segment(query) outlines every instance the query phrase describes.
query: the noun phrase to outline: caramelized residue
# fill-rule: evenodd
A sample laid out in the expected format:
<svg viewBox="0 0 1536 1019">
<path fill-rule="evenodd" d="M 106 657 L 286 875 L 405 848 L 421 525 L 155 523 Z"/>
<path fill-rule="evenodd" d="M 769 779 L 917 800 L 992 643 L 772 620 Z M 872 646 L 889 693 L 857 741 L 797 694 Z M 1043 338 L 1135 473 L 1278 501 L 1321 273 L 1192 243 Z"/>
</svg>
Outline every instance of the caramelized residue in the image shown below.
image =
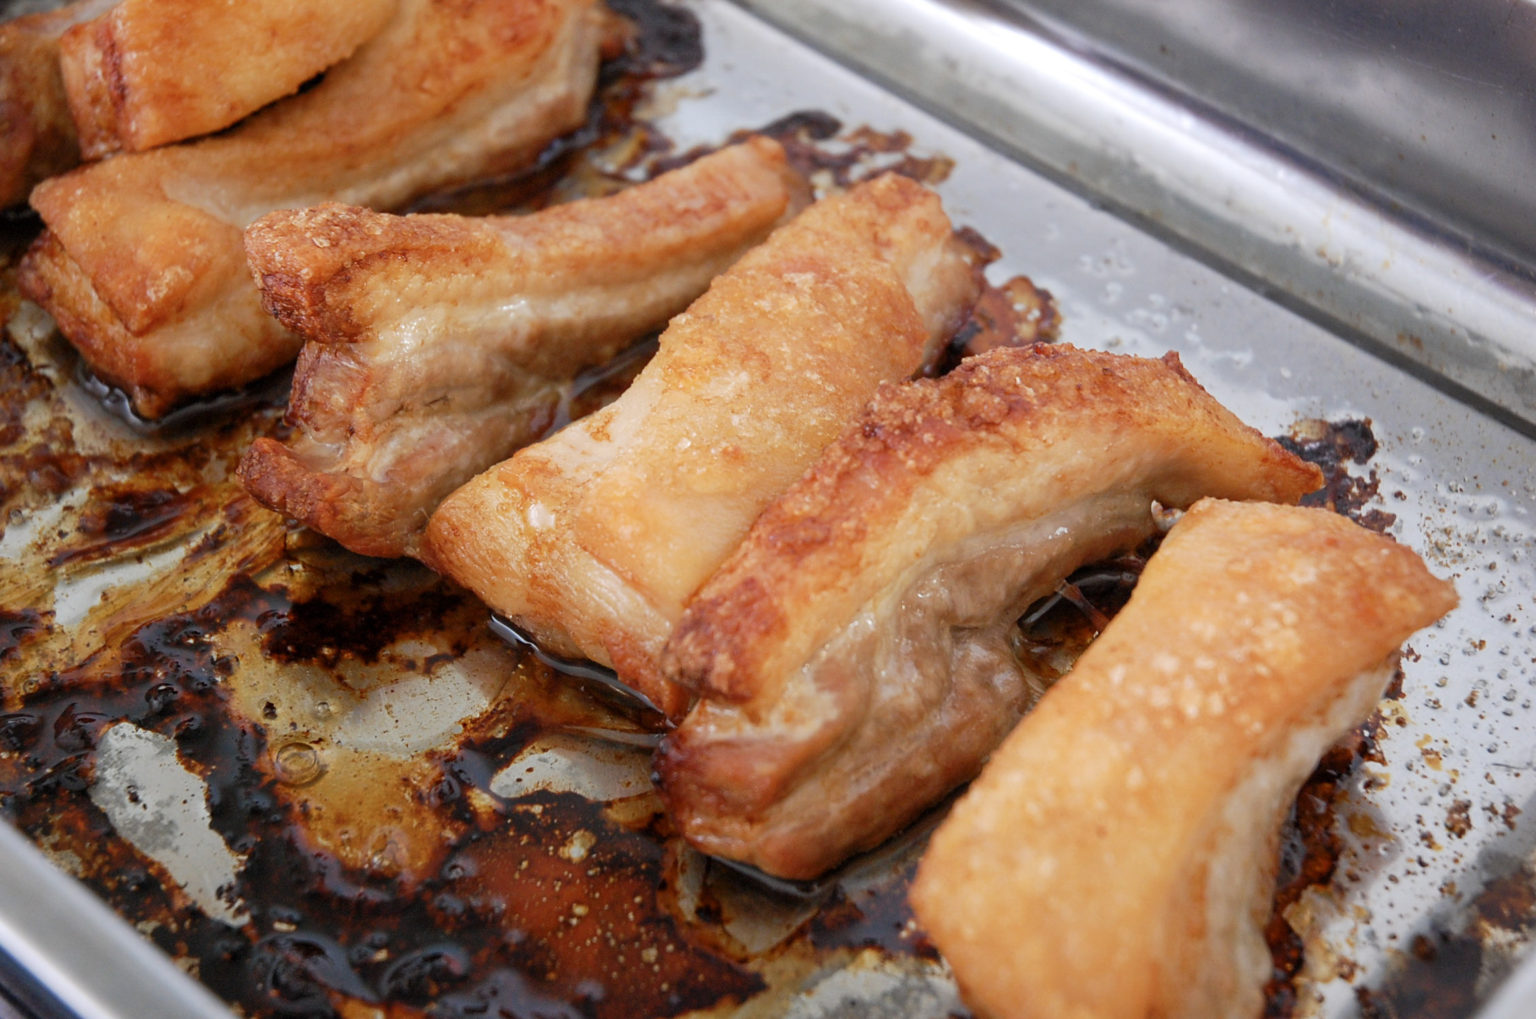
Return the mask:
<svg viewBox="0 0 1536 1019">
<path fill-rule="evenodd" d="M 1030 607 L 1023 615 L 1013 636 L 1013 653 L 1024 666 L 1039 694 L 1067 672 L 1080 654 L 1128 600 L 1145 565 L 1160 543 L 1160 538 L 1153 538 L 1134 552 L 1077 570 L 1051 594 Z"/>
<path fill-rule="evenodd" d="M 1367 466 L 1378 448 L 1369 419 L 1349 419 L 1337 422 L 1307 421 L 1298 424 L 1291 435 L 1277 437 L 1277 441 L 1286 449 L 1321 468 L 1325 477 L 1324 487 L 1302 499 L 1304 505 L 1325 507 L 1348 516 L 1365 527 L 1383 533 L 1395 522 L 1396 516 L 1379 508 L 1379 480 L 1374 468 L 1361 475 L 1351 472 L 1351 465 L 1358 467 Z"/>
<path fill-rule="evenodd" d="M 785 150 L 790 164 L 807 177 L 819 192 L 845 188 L 887 172 L 899 173 L 931 186 L 942 183 L 953 170 L 953 161 L 942 155 L 919 155 L 912 151 L 914 140 L 906 131 L 880 131 L 866 125 L 845 131 L 841 120 L 822 110 L 800 110 L 754 128 L 744 128 L 731 134 L 721 145 L 737 143 L 757 134 L 778 140 Z M 654 162 L 655 173 L 684 165 L 714 150 L 719 146 L 701 146 L 680 153 L 663 155 Z M 653 146 L 663 154 L 671 150 L 668 143 L 659 141 Z"/>
<path fill-rule="evenodd" d="M 1021 346 L 1039 342 L 1056 342 L 1061 320 L 1054 297 L 1025 276 L 1016 276 L 994 286 L 982 276 L 980 294 L 970 313 L 951 339 L 932 374 L 941 374 L 954 368 L 962 359 L 1002 346 Z M 997 258 L 997 253 L 986 240 L 973 230 L 963 229 L 958 234 L 971 249 L 980 274 L 984 266 Z"/>
<path fill-rule="evenodd" d="M 1379 986 L 1357 988 L 1356 996 L 1363 1019 L 1394 1019 L 1411 1016 L 1421 1019 L 1450 1019 L 1472 1015 L 1495 981 L 1507 975 L 1515 962 L 1497 946 L 1524 942 L 1533 932 L 1532 916 L 1536 916 L 1536 874 L 1525 861 L 1489 881 L 1471 903 L 1470 919 L 1463 928 L 1447 929 L 1434 925 L 1416 935 L 1396 970 Z"/>
<path fill-rule="evenodd" d="M 906 911 L 905 891 L 922 833 L 898 844 L 905 856 L 859 861 L 806 896 L 699 857 L 673 836 L 649 782 L 648 735 L 630 714 L 585 693 L 489 630 L 483 605 L 418 565 L 358 559 L 252 503 L 234 482 L 233 466 L 254 435 L 283 435 L 283 375 L 242 393 L 187 408 L 159 425 L 137 421 L 13 295 L 10 266 L 39 224 L 23 215 L 7 218 L 0 306 L 11 336 L 0 343 L 0 539 L 10 534 L 12 561 L 0 575 L 0 811 L 228 1002 L 250 1015 L 437 1015 L 664 1016 L 708 1008 L 730 1013 L 745 1001 L 774 1012 L 807 982 L 873 953 L 939 965 Z M 586 130 L 550 150 L 532 173 L 439 196 L 421 207 L 486 212 L 532 208 L 581 194 L 602 194 L 663 169 L 671 142 L 634 115 L 654 77 L 687 71 L 701 59 L 697 26 L 687 9 L 631 0 L 618 5 L 638 26 L 608 66 Z M 172 757 L 153 766 L 113 760 L 131 803 L 153 795 L 166 770 L 183 769 L 205 786 L 206 825 L 231 852 L 232 877 L 210 902 L 179 882 L 175 852 L 145 855 L 121 832 L 99 782 L 108 745 L 169 746 Z M 942 158 L 908 156 L 906 137 L 858 129 L 830 144 L 828 184 L 891 167 L 936 179 L 948 170 Z M 652 340 L 580 380 L 554 424 L 589 413 L 621 392 L 655 347 Z"/>
<path fill-rule="evenodd" d="M 1344 803 L 1347 785 L 1362 761 L 1372 758 L 1376 728 L 1369 723 L 1329 750 L 1303 785 L 1283 832 L 1274 906 L 1264 929 L 1274 965 L 1266 989 L 1266 1019 L 1287 1019 L 1294 1014 L 1297 1001 L 1295 982 L 1304 961 L 1304 944 L 1284 917 L 1308 889 L 1327 887 L 1333 880 L 1344 847 L 1338 811 Z"/>
<path fill-rule="evenodd" d="M 244 497 L 231 470 L 255 434 L 283 435 L 284 378 L 180 413 L 159 427 L 133 421 L 57 339 L 27 327 L 9 280 L 12 262 L 39 227 L 34 217 L 8 214 L 0 224 L 0 312 L 19 340 L 0 339 L 0 540 L 20 528 L 0 584 L 0 811 L 216 992 L 251 1016 L 670 1016 L 701 1009 L 783 1011 L 804 986 L 845 965 L 943 975 L 942 962 L 906 906 L 906 891 L 935 813 L 887 845 L 811 885 L 785 885 L 697 855 L 674 835 L 649 784 L 645 717 L 582 691 L 532 654 L 496 637 L 474 598 L 412 563 L 363 560 L 285 522 Z M 692 13 L 647 0 L 609 0 L 637 29 L 608 64 L 586 129 L 550 149 L 533 172 L 434 197 L 419 208 L 479 212 L 531 209 L 580 194 L 602 194 L 695 158 L 638 117 L 651 80 L 695 67 L 703 55 Z M 208 824 L 239 861 L 234 880 L 218 894 L 237 920 L 216 920 L 176 882 L 172 861 L 146 856 L 126 840 L 92 794 L 102 745 L 120 725 L 170 742 L 177 763 L 205 783 Z M 1281 915 L 1306 889 L 1331 882 L 1341 849 L 1336 812 L 1347 779 L 1372 747 L 1370 728 L 1327 756 L 1304 788 L 1287 829 L 1269 939 L 1275 962 L 1266 1015 L 1292 1015 L 1303 947 Z M 1014 648 L 1044 691 L 1127 599 L 1152 545 L 1079 572 L 1022 618 Z M 944 155 L 914 153 L 909 135 L 843 125 L 825 112 L 798 111 L 765 127 L 824 191 L 892 170 L 936 184 L 953 168 Z M 1021 277 L 988 286 L 938 371 L 992 346 L 1055 340 L 1061 317 L 1050 294 Z M 1374 508 L 1376 474 L 1353 475 L 1375 452 L 1368 422 L 1316 423 L 1285 443 L 1329 473 L 1318 501 L 1380 529 L 1391 517 Z M 623 390 L 655 347 L 651 340 L 581 380 L 554 425 L 588 414 Z M 1511 929 L 1533 913 L 1514 879 L 1487 892 L 1486 924 Z M 1419 967 L 1438 973 L 1477 947 L 1476 933 L 1425 939 Z M 1361 993 L 1366 1006 L 1396 1009 L 1420 979 L 1411 967 L 1402 987 Z M 961 231 L 979 274 L 998 254 L 977 232 Z M 573 780 L 557 762 L 576 759 Z"/>
</svg>

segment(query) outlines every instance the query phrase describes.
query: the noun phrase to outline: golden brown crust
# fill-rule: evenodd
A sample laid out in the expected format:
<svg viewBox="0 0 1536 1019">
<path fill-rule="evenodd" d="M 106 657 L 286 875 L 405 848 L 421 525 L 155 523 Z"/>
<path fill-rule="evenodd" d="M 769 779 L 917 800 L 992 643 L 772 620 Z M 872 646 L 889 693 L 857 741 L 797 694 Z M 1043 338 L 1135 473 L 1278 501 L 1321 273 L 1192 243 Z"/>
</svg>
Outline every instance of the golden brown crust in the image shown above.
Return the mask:
<svg viewBox="0 0 1536 1019">
<path fill-rule="evenodd" d="M 325 534 L 336 526 L 337 506 L 344 506 L 359 486 L 355 479 L 331 474 L 318 474 L 307 467 L 289 447 L 273 439 L 262 437 L 256 439 L 239 466 L 240 482 L 258 502 L 294 518 Z M 350 528 L 365 527 L 365 523 L 349 518 L 343 523 Z"/>
<path fill-rule="evenodd" d="M 298 343 L 290 337 L 274 341 L 242 266 L 241 232 L 248 223 L 275 208 L 310 205 L 328 199 L 388 208 L 427 190 L 527 163 L 550 139 L 582 122 L 595 77 L 602 23 L 591 0 L 399 0 L 399 13 L 389 25 L 307 92 L 288 98 L 217 137 L 120 156 L 43 183 L 31 198 L 66 258 L 49 267 L 50 281 L 38 281 L 39 269 L 24 262 L 19 284 L 59 318 L 95 320 L 94 338 L 82 340 L 89 361 L 109 375 L 128 366 L 137 374 L 116 379 L 132 391 L 140 413 L 156 417 L 186 398 L 254 379 L 247 371 L 268 365 L 279 349 L 291 357 Z M 164 334 L 199 334 L 188 323 L 210 311 L 222 326 L 203 333 L 208 350 L 190 358 L 182 341 L 166 342 Z M 58 296 L 90 293 L 92 309 L 61 307 Z M 130 354 L 103 357 L 99 350 L 123 342 L 136 347 Z"/>
<path fill-rule="evenodd" d="M 155 418 L 173 409 L 185 392 L 211 392 L 233 388 L 264 376 L 292 360 L 301 342 L 262 311 L 255 288 L 239 285 L 247 278 L 240 260 L 230 257 L 212 261 L 202 281 L 207 285 L 229 283 L 165 325 L 138 336 L 105 303 L 53 233 L 44 231 L 28 251 L 19 280 L 23 293 L 49 310 L 60 328 L 100 378 L 125 390 L 141 414 Z"/>
<path fill-rule="evenodd" d="M 1151 503 L 1185 507 L 1204 494 L 1294 502 L 1321 482 L 1317 471 L 1239 421 L 1201 389 L 1174 357 L 1152 360 L 1048 346 L 997 349 L 967 361 L 945 378 L 883 387 L 856 424 L 756 520 L 750 533 L 690 602 L 662 657 L 667 676 L 703 698 L 665 743 L 656 765 L 674 822 L 694 846 L 788 877 L 812 877 L 854 852 L 880 843 L 972 774 L 1028 705 L 1033 688 L 1008 643 L 1014 620 L 1076 567 L 1134 547 L 1155 532 Z"/>
<path fill-rule="evenodd" d="M 759 137 L 604 199 L 583 200 L 516 217 L 390 216 L 338 204 L 271 214 L 247 230 L 246 249 L 268 310 L 309 341 L 296 370 L 288 417 L 300 427 L 290 445 L 256 444 L 241 466 L 242 479 L 257 498 L 364 554 L 395 556 L 410 553 L 429 514 L 448 492 L 541 434 L 578 371 L 609 358 L 680 311 L 737 257 L 801 207 L 807 188 L 776 142 Z"/>
<path fill-rule="evenodd" d="M 196 0 L 121 0 L 112 10 L 67 32 L 60 42 L 59 61 L 71 113 L 79 131 L 81 152 L 89 160 L 124 151 L 137 151 L 206 134 L 228 126 L 269 103 L 295 92 L 303 83 L 348 55 L 383 28 L 395 10 L 395 0 L 352 0 L 346 4 L 316 0 L 262 0 L 233 7 Z"/>
<path fill-rule="evenodd" d="M 80 159 L 76 130 L 70 114 L 59 69 L 60 37 L 72 26 L 107 11 L 116 0 L 79 0 L 62 8 L 20 17 L 0 24 L 0 209 L 23 202 L 34 185 L 47 177 L 73 167 Z"/>
<path fill-rule="evenodd" d="M 728 342 L 678 342 L 663 354 L 658 375 L 666 394 L 645 423 L 657 436 L 626 453 L 590 482 L 574 526 L 578 542 L 655 603 L 681 606 L 741 538 L 758 509 L 797 478 L 813 455 L 838 435 L 880 382 L 904 378 L 929 361 L 976 297 L 969 252 L 956 242 L 937 196 L 909 179 L 887 174 L 799 222 L 794 245 L 752 255 L 712 288 L 710 300 L 692 308 L 672 326 L 681 333 L 728 338 Z M 780 455 L 791 442 L 803 455 Z M 744 505 L 740 493 L 755 493 Z"/>
<path fill-rule="evenodd" d="M 402 302 L 429 298 L 447 286 L 446 277 L 491 277 L 484 287 L 489 294 L 513 285 L 518 293 L 563 294 L 580 287 L 575 281 L 602 276 L 601 282 L 656 279 L 667 266 L 718 261 L 711 245 L 728 243 L 733 251 L 755 242 L 808 201 L 807 186 L 772 139 L 755 137 L 611 197 L 575 200 L 532 215 L 471 218 L 451 215 L 388 216 L 334 203 L 270 214 L 246 230 L 246 253 L 269 311 L 292 329 L 317 342 L 353 342 L 376 332 Z M 662 325 L 671 314 L 662 314 L 652 325 Z"/>
<path fill-rule="evenodd" d="M 771 700 L 792 662 L 804 659 L 809 641 L 786 641 L 791 623 L 781 614 L 788 606 L 800 611 L 813 602 L 826 607 L 793 620 L 799 626 L 814 618 L 830 626 L 873 593 L 870 587 L 828 583 L 832 577 L 854 577 L 873 561 L 866 540 L 908 510 L 914 493 L 939 467 L 987 447 L 1002 448 L 1026 470 L 1028 457 L 1089 430 L 1134 441 L 1135 435 L 1210 434 L 1211 483 L 1220 486 L 1225 466 L 1240 463 L 1229 484 L 1246 498 L 1293 503 L 1322 484 L 1320 471 L 1241 423 L 1205 393 L 1172 352 L 1159 362 L 1043 344 L 970 358 L 944 379 L 882 386 L 854 428 L 811 465 L 805 477 L 764 512 L 752 533 L 698 595 L 668 645 L 669 670 L 675 681 L 732 701 Z M 1095 484 L 1094 478 L 1066 481 L 1058 493 Z"/>
<path fill-rule="evenodd" d="M 685 600 L 742 537 L 753 518 L 855 414 L 881 380 L 908 376 L 920 366 L 976 295 L 970 261 L 955 240 L 936 196 L 911 181 L 889 176 L 813 206 L 732 267 L 662 335 L 659 352 L 621 400 L 480 476 L 442 503 L 427 532 L 433 561 L 562 655 L 582 655 L 618 668 L 625 679 L 674 715 L 688 698 L 661 677 L 655 659 Z"/>
<path fill-rule="evenodd" d="M 1455 606 L 1454 590 L 1429 574 L 1414 552 L 1326 511 L 1206 500 L 1191 508 L 1154 555 L 1126 608 L 1015 730 L 934 836 L 911 893 L 914 907 L 979 1013 L 997 1017 L 1258 1015 L 1270 963 L 1260 929 L 1273 891 L 1277 826 L 1321 752 L 1374 706 L 1402 641 Z"/>
<path fill-rule="evenodd" d="M 335 344 L 361 340 L 373 327 L 373 322 L 357 320 L 355 303 L 371 296 L 360 291 L 394 271 L 392 283 L 414 289 L 427 281 L 408 278 L 418 264 L 467 273 L 478 265 L 506 260 L 502 238 L 491 220 L 453 216 L 393 216 L 339 203 L 324 203 L 309 208 L 277 211 L 254 222 L 245 232 L 246 256 L 268 312 L 291 329 L 316 342 Z"/>
</svg>

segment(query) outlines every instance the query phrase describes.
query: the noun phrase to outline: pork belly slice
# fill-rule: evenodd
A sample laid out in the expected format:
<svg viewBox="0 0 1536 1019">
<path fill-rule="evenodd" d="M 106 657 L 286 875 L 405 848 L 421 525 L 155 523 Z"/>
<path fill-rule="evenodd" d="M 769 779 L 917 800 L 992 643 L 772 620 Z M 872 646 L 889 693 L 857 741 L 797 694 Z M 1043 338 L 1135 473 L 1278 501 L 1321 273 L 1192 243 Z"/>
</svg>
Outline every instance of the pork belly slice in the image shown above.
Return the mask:
<svg viewBox="0 0 1536 1019">
<path fill-rule="evenodd" d="M 1303 781 L 1326 749 L 1373 710 L 1393 674 L 1400 643 L 1456 605 L 1454 589 L 1431 575 L 1412 551 L 1326 510 L 1203 500 L 1184 515 L 1152 558 L 1126 607 L 1008 738 L 932 838 L 911 893 L 911 902 L 980 1014 L 997 1017 L 1259 1016 L 1272 963 L 1262 932 L 1274 891 L 1279 828 Z"/>
<path fill-rule="evenodd" d="M 59 66 L 60 38 L 67 30 L 110 9 L 117 0 L 78 0 L 59 9 L 23 16 L 0 24 L 0 209 L 23 202 L 34 185 L 47 177 L 76 166 L 81 155 Z"/>
<path fill-rule="evenodd" d="M 908 179 L 887 175 L 811 206 L 723 274 L 662 334 L 658 353 L 619 400 L 481 475 L 444 501 L 427 529 L 427 558 L 559 656 L 588 658 L 608 666 L 671 718 L 680 716 L 689 696 L 663 679 L 656 660 L 687 599 L 744 536 L 753 519 L 851 421 L 881 381 L 909 377 L 934 355 L 963 317 L 979 289 L 979 269 L 953 232 L 936 195 Z"/>
<path fill-rule="evenodd" d="M 194 0 L 122 0 L 109 11 L 69 30 L 61 39 L 58 53 L 59 69 L 84 158 L 93 160 L 122 151 L 136 151 L 220 130 L 279 98 L 292 94 L 309 79 L 344 58 L 383 27 L 394 12 L 397 0 L 245 0 L 237 5 Z"/>
<path fill-rule="evenodd" d="M 448 493 L 543 433 L 579 370 L 605 361 L 688 306 L 718 273 L 806 204 L 809 190 L 775 141 L 756 137 L 607 198 L 576 201 L 529 215 L 473 219 L 449 215 L 392 216 L 338 204 L 268 215 L 248 229 L 245 245 L 267 309 L 308 341 L 301 353 L 288 414 L 298 429 L 289 444 L 257 439 L 239 467 L 242 482 L 257 499 L 367 555 L 411 554 L 430 514 Z"/>
<path fill-rule="evenodd" d="M 1135 547 L 1156 532 L 1152 504 L 1183 508 L 1204 495 L 1293 502 L 1320 485 L 1320 472 L 1240 422 L 1203 390 L 1172 355 L 1154 360 L 1038 345 L 998 349 L 969 359 L 947 377 L 883 387 L 859 421 L 756 521 L 749 535 L 695 597 L 670 638 L 663 661 L 668 679 L 699 693 L 699 702 L 658 753 L 657 770 L 674 823 L 694 847 L 788 878 L 813 878 L 857 851 L 878 845 L 972 775 L 1031 703 L 1031 678 L 1010 648 L 1017 618 L 1077 567 Z"/>
<path fill-rule="evenodd" d="M 47 181 L 31 197 L 48 228 L 20 266 L 22 291 L 45 307 L 98 375 L 128 392 L 140 414 L 156 418 L 191 397 L 243 385 L 294 359 L 302 340 L 265 314 L 243 259 L 242 230 L 266 212 L 333 201 L 379 208 L 397 207 L 425 191 L 531 163 L 550 140 L 582 123 L 610 18 L 591 0 L 399 0 L 397 14 L 387 26 L 312 89 L 278 103 L 220 136 L 116 157 Z"/>
</svg>

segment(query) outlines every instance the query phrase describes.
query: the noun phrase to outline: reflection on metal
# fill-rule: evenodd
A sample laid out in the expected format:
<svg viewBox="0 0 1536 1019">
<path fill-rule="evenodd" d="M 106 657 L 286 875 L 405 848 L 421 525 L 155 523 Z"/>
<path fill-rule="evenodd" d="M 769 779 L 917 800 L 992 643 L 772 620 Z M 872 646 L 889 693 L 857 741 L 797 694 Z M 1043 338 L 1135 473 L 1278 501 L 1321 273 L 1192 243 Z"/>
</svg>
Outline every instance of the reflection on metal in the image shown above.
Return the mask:
<svg viewBox="0 0 1536 1019">
<path fill-rule="evenodd" d="M 576 737 L 553 736 L 533 742 L 492 778 L 488 788 L 497 795 L 511 799 L 537 792 L 572 793 L 593 801 L 606 803 L 651 792 L 649 755 L 644 749 Z"/>
<path fill-rule="evenodd" d="M 152 1015 L 164 1019 L 216 1019 L 230 1015 L 228 1008 L 202 986 L 173 967 L 162 953 L 86 889 L 39 855 L 27 841 L 7 824 L 0 823 L 0 858 L 6 862 L 0 870 L 0 943 L 15 962 L 79 1019 L 127 1019 Z"/>
<path fill-rule="evenodd" d="M 1536 4 L 1527 0 L 1404 0 L 1340 3 L 1334 0 L 1102 0 L 1000 0 L 1047 23 L 1075 44 L 1217 109 L 1386 199 L 1400 203 L 1480 247 L 1501 250 L 1530 269 L 1536 267 Z"/>
<path fill-rule="evenodd" d="M 1390 995 L 1420 936 L 1455 939 L 1487 968 L 1464 993 L 1482 998 L 1532 934 L 1530 906 L 1480 914 L 1486 895 L 1536 844 L 1536 771 L 1528 732 L 1536 642 L 1536 443 L 1159 240 L 1174 232 L 1332 320 L 1395 346 L 1395 322 L 1423 344 L 1415 360 L 1530 417 L 1530 295 L 1510 272 L 1441 246 L 1255 145 L 991 8 L 972 3 L 682 0 L 705 22 L 707 66 L 670 86 L 646 112 L 679 152 L 812 108 L 842 120 L 843 130 L 909 131 L 913 148 L 953 168 L 940 190 L 955 221 L 980 230 L 1003 251 L 995 275 L 1029 274 L 1058 298 L 1064 341 L 1150 356 L 1172 349 L 1212 393 L 1265 433 L 1291 432 L 1301 420 L 1368 416 L 1381 450 L 1354 465 L 1369 476 L 1372 507 L 1396 518 L 1392 532 L 1457 582 L 1463 604 L 1445 624 L 1413 639 L 1400 696 L 1385 703 L 1374 755 L 1341 778 L 1324 819 L 1338 839 L 1337 866 L 1282 915 L 1306 948 L 1297 1015 L 1355 1016 L 1371 994 Z M 283 913 L 255 894 L 290 877 L 254 852 L 239 875 L 264 959 L 277 965 L 287 948 L 365 943 L 358 929 L 323 927 L 367 910 L 326 910 L 356 889 L 348 874 L 405 889 L 474 889 L 523 902 L 544 932 L 598 929 L 630 946 L 617 904 L 675 896 L 640 933 L 687 928 L 675 954 L 654 939 L 660 962 L 687 955 L 663 980 L 693 979 L 720 954 L 783 950 L 751 961 L 776 982 L 745 1006 L 762 1014 L 890 1016 L 941 1014 L 959 1006 L 941 961 L 921 954 L 902 913 L 902 878 L 921 840 L 893 844 L 805 892 L 756 884 L 655 837 L 645 764 L 649 740 L 532 669 L 525 674 L 483 626 L 483 609 L 442 591 L 420 570 L 364 567 L 216 493 L 188 510 L 186 541 L 218 529 L 224 543 L 165 571 L 149 549 L 145 567 L 159 588 L 91 586 L 80 623 L 42 624 L 6 667 L 54 677 L 104 643 L 120 650 L 166 615 L 216 604 L 182 643 L 142 640 L 134 665 L 173 659 L 194 701 L 194 680 L 216 678 L 220 709 L 266 735 L 229 751 L 290 813 L 246 830 L 305 836 L 304 856 L 338 865 L 282 893 Z M 0 942 L 87 1017 L 215 1014 L 227 1011 L 6 828 L 0 831 Z M 41 494 L 7 518 L 0 583 L 22 581 L 4 608 L 57 609 L 49 560 L 75 532 L 80 505 L 57 509 Z M 151 437 L 88 426 L 95 404 L 55 371 L 71 449 L 92 443 L 104 471 L 141 470 Z M 945 115 L 938 120 L 772 29 L 744 7 L 787 21 L 816 44 L 865 55 L 888 81 Z M 155 461 L 152 480 L 186 490 L 209 433 Z M 301 626 L 297 608 L 341 605 L 346 626 Z M 291 907 L 312 897 L 315 939 L 295 942 Z M 337 947 L 339 985 L 348 995 L 368 990 Z M 37 336 L 17 339 L 33 365 L 56 369 Z M 530 889 L 583 892 L 540 913 Z M 264 585 L 227 586 L 254 563 L 273 567 Z M 1106 199 L 1162 233 L 1142 232 L 1083 193 Z M 83 560 L 70 585 L 88 585 L 108 561 Z M 448 931 L 456 937 L 503 933 L 477 921 Z M 76 678 L 117 677 L 110 655 Z M 415 911 L 423 941 L 444 914 Z M 538 882 L 517 877 L 524 860 L 544 873 Z M 64 866 L 73 850 L 44 839 Z M 135 684 L 130 710 L 149 717 Z M 171 782 L 187 762 L 163 760 Z"/>
<path fill-rule="evenodd" d="M 157 860 L 176 883 L 205 914 L 237 927 L 248 919 L 243 906 L 226 900 L 227 891 L 235 886 L 241 862 L 211 828 L 205 783 L 179 765 L 174 740 L 127 723 L 118 723 L 105 731 L 97 748 L 97 777 L 90 791 L 92 801 L 108 816 L 117 832 L 149 858 Z"/>
</svg>

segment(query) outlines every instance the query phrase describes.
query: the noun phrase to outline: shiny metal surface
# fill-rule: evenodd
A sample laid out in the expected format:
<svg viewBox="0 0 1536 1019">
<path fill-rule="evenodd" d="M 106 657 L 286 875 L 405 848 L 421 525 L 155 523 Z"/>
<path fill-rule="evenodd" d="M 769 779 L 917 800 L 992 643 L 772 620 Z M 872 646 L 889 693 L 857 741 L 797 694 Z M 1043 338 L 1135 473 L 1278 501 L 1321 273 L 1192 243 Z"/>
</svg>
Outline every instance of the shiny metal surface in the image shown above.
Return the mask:
<svg viewBox="0 0 1536 1019">
<path fill-rule="evenodd" d="M 1166 237 L 1197 250 L 1202 257 L 1395 361 L 1492 402 L 1531 430 L 1536 428 L 1536 285 L 1529 269 L 1474 247 L 1364 198 L 1347 181 L 1291 158 L 1260 134 L 1185 103 L 1054 35 L 1014 7 L 976 0 L 857 0 L 833 5 L 810 0 L 746 0 L 743 5 L 939 115 Z"/>
<path fill-rule="evenodd" d="M 1138 0 L 1001 0 L 1058 30 L 1073 43 L 1210 106 L 1299 152 L 1385 200 L 1400 203 L 1475 246 L 1499 250 L 1529 268 L 1536 266 L 1536 35 L 1536 4 L 1528 0 L 1363 0 L 1166 0 L 1154 4 Z"/>
<path fill-rule="evenodd" d="M 1470 1014 L 1514 971 L 1506 996 L 1489 1003 L 1489 1019 L 1536 1014 L 1529 939 L 1483 916 L 1500 888 L 1529 887 L 1536 854 L 1536 767 L 1528 725 L 1536 677 L 1536 442 L 1536 290 L 1520 271 L 1384 212 L 1335 180 L 1293 162 L 1269 144 L 1129 78 L 992 3 L 926 0 L 740 0 L 740 5 L 942 119 L 940 127 L 907 111 L 886 92 L 826 72 L 747 76 L 753 104 L 790 106 L 820 99 L 835 113 L 885 129 L 898 124 L 957 164 L 942 193 L 956 221 L 978 227 L 1005 252 L 997 275 L 1026 272 L 1059 299 L 1063 341 L 1146 354 L 1176 349 L 1198 378 L 1245 419 L 1272 433 L 1307 417 L 1368 416 L 1382 447 L 1373 463 L 1395 534 L 1456 582 L 1463 604 L 1445 622 L 1411 640 L 1402 700 L 1390 706 L 1380 761 L 1356 777 L 1341 822 L 1346 850 L 1331 888 L 1289 918 L 1307 943 L 1308 968 L 1296 1016 L 1353 1016 L 1375 992 L 1411 1001 L 1418 992 L 1402 985 L 1417 950 L 1486 938 L 1467 980 L 1465 1009 L 1401 1014 Z M 759 40 L 754 48 L 777 59 L 777 43 Z M 1502 406 L 1496 413 L 1466 390 Z M 955 126 L 983 144 L 957 139 Z"/>
<path fill-rule="evenodd" d="M 227 1007 L 193 979 L 176 968 L 169 959 L 82 886 L 56 868 L 7 824 L 0 825 L 0 946 L 72 1014 L 82 1019 L 190 1019 L 229 1015 Z"/>
<path fill-rule="evenodd" d="M 1506 980 L 1478 1013 L 1476 1019 L 1527 1019 L 1536 1013 L 1536 958 L 1532 958 Z"/>
<path fill-rule="evenodd" d="M 1290 162 L 1265 141 L 1204 116 L 994 5 L 927 0 L 689 0 L 705 24 L 706 67 L 666 88 L 646 114 L 683 148 L 814 107 L 855 125 L 910 132 L 915 149 L 952 158 L 956 169 L 940 191 L 957 223 L 978 228 L 1005 253 L 994 275 L 1027 273 L 1059 299 L 1065 342 L 1154 356 L 1173 348 L 1210 391 L 1258 429 L 1277 434 L 1308 418 L 1370 417 L 1382 449 L 1372 463 L 1397 537 L 1425 554 L 1435 572 L 1455 579 L 1464 604 L 1444 624 L 1415 638 L 1377 762 L 1351 779 L 1339 876 L 1294 919 L 1306 932 L 1310 966 L 1298 1015 L 1358 1015 L 1358 990 L 1390 984 L 1419 934 L 1474 929 L 1479 890 L 1536 856 L 1536 765 L 1527 728 L 1536 665 L 1536 444 L 1528 437 L 1536 417 L 1536 296 L 1520 271 L 1383 212 L 1334 180 Z M 211 1015 L 225 1010 L 80 888 L 54 872 L 7 828 L 0 832 L 0 942 L 84 1016 Z M 942 968 L 907 972 L 857 962 L 802 989 L 791 1015 L 938 1016 L 959 1005 Z M 1528 935 L 1503 937 L 1475 989 L 1489 1019 L 1531 1015 L 1529 968 L 1493 997 L 1512 959 L 1528 949 Z M 89 603 L 114 579 L 88 574 L 57 597 Z M 1467 386 L 1504 409 L 1500 420 L 1458 398 Z M 1449 835 L 1440 818 L 1464 800 L 1467 831 Z M 357 736 L 399 742 L 399 732 L 380 725 Z M 753 14 L 786 25 L 794 37 L 775 31 Z M 839 55 L 828 61 L 796 38 Z M 146 573 L 175 568 L 151 559 Z"/>
</svg>

